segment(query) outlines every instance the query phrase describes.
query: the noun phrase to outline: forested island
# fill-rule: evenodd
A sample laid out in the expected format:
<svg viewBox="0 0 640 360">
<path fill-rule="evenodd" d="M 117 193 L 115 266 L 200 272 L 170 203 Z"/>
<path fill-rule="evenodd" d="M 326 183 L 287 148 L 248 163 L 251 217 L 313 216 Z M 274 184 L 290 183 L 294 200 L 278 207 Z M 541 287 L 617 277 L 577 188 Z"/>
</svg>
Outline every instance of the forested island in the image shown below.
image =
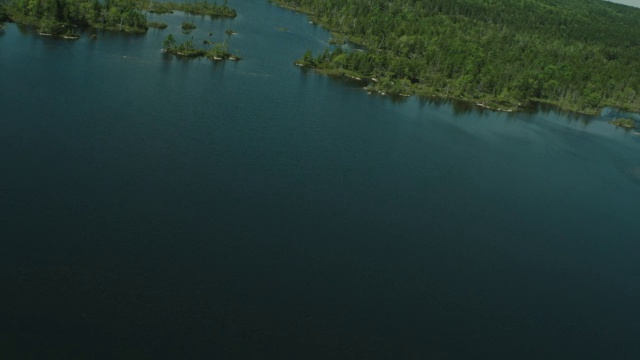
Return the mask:
<svg viewBox="0 0 640 360">
<path fill-rule="evenodd" d="M 322 72 L 370 80 L 369 90 L 396 94 L 434 96 L 467 100 L 486 107 L 508 110 L 526 106 L 533 102 L 551 103 L 570 110 L 594 114 L 607 105 L 640 112 L 640 9 L 598 0 L 367 0 L 270 0 L 284 7 L 308 13 L 313 21 L 325 26 L 336 35 L 337 44 L 346 40 L 367 46 L 368 51 L 346 50 L 339 46 L 319 54 L 306 53 L 296 64 L 317 69 Z"/>
<path fill-rule="evenodd" d="M 205 44 L 214 45 L 209 50 L 196 47 L 192 38 L 180 44 L 179 45 L 171 33 L 167 37 L 163 43 L 163 51 L 166 53 L 189 58 L 207 57 L 212 60 L 241 60 L 240 56 L 232 54 L 228 51 L 227 41 L 217 44 L 210 41 L 204 41 Z"/>
<path fill-rule="evenodd" d="M 236 11 L 228 6 L 226 1 L 221 5 L 205 1 L 184 3 L 162 2 L 153 2 L 148 0 L 5 0 L 0 0 L 0 21 L 11 21 L 36 26 L 42 35 L 63 35 L 75 37 L 74 27 L 86 27 L 116 31 L 137 32 L 146 32 L 149 26 L 160 28 L 167 27 L 162 23 L 154 22 L 148 23 L 145 15 L 146 11 L 161 13 L 167 13 L 177 10 L 192 14 L 207 15 L 213 18 L 218 17 L 236 17 Z"/>
</svg>

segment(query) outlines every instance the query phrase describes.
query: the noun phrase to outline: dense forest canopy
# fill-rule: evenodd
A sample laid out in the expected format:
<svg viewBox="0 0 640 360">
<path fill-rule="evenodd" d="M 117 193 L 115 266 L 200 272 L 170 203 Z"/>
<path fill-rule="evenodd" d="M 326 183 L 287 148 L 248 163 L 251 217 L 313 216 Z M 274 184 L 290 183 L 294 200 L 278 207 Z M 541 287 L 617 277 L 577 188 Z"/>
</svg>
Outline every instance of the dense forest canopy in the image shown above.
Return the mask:
<svg viewBox="0 0 640 360">
<path fill-rule="evenodd" d="M 236 11 L 228 7 L 226 0 L 220 6 L 215 2 L 210 3 L 205 0 L 185 3 L 161 2 L 153 2 L 149 0 L 0 0 L 0 21 L 9 20 L 38 26 L 41 33 L 54 34 L 63 34 L 71 32 L 74 26 L 92 27 L 118 31 L 145 32 L 148 26 L 144 11 L 162 9 L 158 12 L 169 12 L 174 9 L 194 14 L 207 15 L 214 17 L 236 17 Z"/>
<path fill-rule="evenodd" d="M 598 0 L 271 0 L 281 5 L 309 13 L 313 19 L 333 31 L 368 47 L 368 52 L 334 50 L 312 56 L 308 53 L 299 63 L 332 72 L 377 79 L 376 88 L 389 92 L 454 97 L 501 106 L 512 106 L 534 100 L 557 104 L 565 108 L 586 112 L 594 112 L 605 106 L 615 106 L 636 111 L 640 111 L 640 9 Z"/>
<path fill-rule="evenodd" d="M 210 3 L 206 1 L 186 2 L 161 2 L 148 0 L 148 4 L 146 7 L 150 12 L 159 14 L 170 13 L 176 10 L 195 15 L 207 15 L 213 17 L 227 17 L 234 18 L 238 15 L 235 10 L 229 7 L 227 1 L 225 0 L 223 4 L 219 5 L 216 3 Z"/>
<path fill-rule="evenodd" d="M 6 8 L 5 2 L 4 0 L 0 0 L 0 29 L 2 29 L 3 25 L 4 22 L 9 20 L 9 19 Z"/>
<path fill-rule="evenodd" d="M 72 32 L 72 26 L 83 26 L 128 31 L 147 31 L 146 18 L 141 11 L 143 3 L 139 1 L 125 0 L 108 0 L 104 1 L 92 0 L 7 0 L 7 12 L 13 21 L 30 24 L 37 25 L 42 33 L 59 34 Z"/>
</svg>

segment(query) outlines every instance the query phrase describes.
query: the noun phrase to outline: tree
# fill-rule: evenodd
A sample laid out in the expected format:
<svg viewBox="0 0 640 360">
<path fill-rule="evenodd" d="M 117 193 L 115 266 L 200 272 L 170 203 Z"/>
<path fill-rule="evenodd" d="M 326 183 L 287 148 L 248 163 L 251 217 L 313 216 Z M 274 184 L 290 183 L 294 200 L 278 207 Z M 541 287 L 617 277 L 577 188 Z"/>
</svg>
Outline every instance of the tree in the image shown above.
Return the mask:
<svg viewBox="0 0 640 360">
<path fill-rule="evenodd" d="M 304 66 L 313 67 L 316 65 L 315 60 L 311 51 L 312 50 L 308 50 L 304 53 L 301 64 Z"/>
<path fill-rule="evenodd" d="M 176 45 L 176 41 L 172 34 L 169 34 L 163 43 L 163 49 L 165 52 L 170 51 L 174 49 Z"/>
<path fill-rule="evenodd" d="M 8 15 L 6 11 L 6 6 L 3 0 L 0 0 L 0 29 L 2 29 L 4 25 L 4 22 L 9 20 Z"/>
</svg>

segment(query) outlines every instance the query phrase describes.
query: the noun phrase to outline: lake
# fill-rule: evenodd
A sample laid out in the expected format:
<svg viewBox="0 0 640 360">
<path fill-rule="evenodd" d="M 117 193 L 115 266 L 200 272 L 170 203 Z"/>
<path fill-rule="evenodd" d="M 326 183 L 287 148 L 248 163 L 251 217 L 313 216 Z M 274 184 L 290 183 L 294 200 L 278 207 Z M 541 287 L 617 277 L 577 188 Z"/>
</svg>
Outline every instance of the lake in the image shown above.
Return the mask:
<svg viewBox="0 0 640 360">
<path fill-rule="evenodd" d="M 86 32 L 77 42 L 38 36 L 33 28 L 9 24 L 0 37 L 0 203 L 2 210 L 0 325 L 0 351 L 4 358 L 104 358 L 495 359 L 637 359 L 640 355 L 640 136 L 607 123 L 621 113 L 609 108 L 600 116 L 588 117 L 542 108 L 532 112 L 498 113 L 455 102 L 370 95 L 362 89 L 366 83 L 320 75 L 291 65 L 308 49 L 322 51 L 331 35 L 301 15 L 259 0 L 231 2 L 240 15 L 234 20 L 216 20 L 179 14 L 149 17 L 169 23 L 169 28 L 138 35 L 99 32 L 94 42 Z M 164 38 L 224 41 L 227 27 L 238 32 L 228 39 L 229 48 L 243 57 L 243 61 L 182 60 L 160 52 Z M 189 36 L 181 33 L 179 26 L 187 18 L 198 26 Z"/>
</svg>

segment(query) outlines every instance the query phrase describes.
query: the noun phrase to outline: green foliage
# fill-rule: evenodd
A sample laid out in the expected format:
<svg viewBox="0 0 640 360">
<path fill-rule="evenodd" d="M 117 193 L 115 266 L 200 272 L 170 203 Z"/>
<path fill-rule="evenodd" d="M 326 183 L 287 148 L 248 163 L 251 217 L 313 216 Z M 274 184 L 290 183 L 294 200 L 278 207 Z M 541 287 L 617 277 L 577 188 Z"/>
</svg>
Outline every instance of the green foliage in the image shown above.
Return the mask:
<svg viewBox="0 0 640 360">
<path fill-rule="evenodd" d="M 169 14 L 173 13 L 173 7 L 174 3 L 162 2 L 152 2 L 150 6 L 147 6 L 147 8 L 150 13 L 163 14 Z"/>
<path fill-rule="evenodd" d="M 227 42 L 215 44 L 211 49 L 207 50 L 195 47 L 194 43 L 192 38 L 178 45 L 173 35 L 168 35 L 163 44 L 163 50 L 167 53 L 183 57 L 206 57 L 213 60 L 222 60 L 226 59 L 237 60 L 241 58 L 237 55 L 233 55 L 228 52 Z M 212 42 L 205 40 L 204 44 L 213 44 Z"/>
<path fill-rule="evenodd" d="M 163 22 L 151 21 L 153 22 L 148 22 L 147 25 L 150 28 L 164 29 L 168 27 L 169 26 L 165 23 Z"/>
<path fill-rule="evenodd" d="M 196 48 L 193 42 L 193 38 L 192 38 L 175 47 L 171 52 L 177 55 L 188 57 L 199 57 L 204 56 L 206 52 L 202 49 Z"/>
<path fill-rule="evenodd" d="M 181 28 L 185 31 L 190 31 L 196 28 L 196 26 L 193 22 L 189 22 L 187 21 L 182 23 Z"/>
<path fill-rule="evenodd" d="M 617 118 L 613 120 L 610 122 L 618 127 L 621 127 L 629 130 L 631 129 L 635 129 L 636 127 L 635 121 L 633 119 L 625 118 Z"/>
<path fill-rule="evenodd" d="M 316 60 L 314 58 L 311 50 L 307 50 L 304 54 L 302 58 L 296 61 L 295 64 L 300 66 L 307 67 L 316 67 L 316 66 L 321 59 Z"/>
<path fill-rule="evenodd" d="M 57 35 L 68 34 L 71 27 L 76 26 L 87 26 L 118 31 L 143 32 L 147 30 L 147 21 L 141 10 L 141 3 L 131 0 L 107 0 L 103 2 L 96 0 L 9 0 L 7 7 L 8 16 L 12 21 L 36 25 L 41 32 Z"/>
<path fill-rule="evenodd" d="M 640 112 L 640 29 L 637 25 L 640 9 L 598 0 L 289 0 L 271 0 L 281 5 L 310 13 L 314 21 L 323 24 L 336 34 L 336 39 L 347 39 L 368 46 L 369 52 L 343 51 L 339 47 L 314 57 L 315 67 L 322 71 L 381 80 L 372 84 L 374 90 L 390 92 L 453 97 L 493 104 L 506 104 L 510 107 L 533 100 L 551 103 L 573 110 L 592 113 L 605 106 L 615 106 Z M 297 63 L 312 64 L 306 53 Z"/>
<path fill-rule="evenodd" d="M 236 11 L 228 7 L 226 1 L 221 5 L 204 2 L 182 3 L 160 3 L 156 2 L 150 3 L 146 0 L 8 0 L 5 7 L 4 0 L 0 0 L 0 22 L 9 20 L 38 26 L 41 32 L 59 35 L 67 34 L 72 26 L 85 26 L 116 31 L 139 32 L 144 32 L 151 26 L 162 29 L 167 27 L 165 23 L 157 22 L 148 23 L 143 11 L 147 10 L 158 13 L 165 13 L 178 10 L 193 14 L 206 15 L 213 17 L 236 17 Z"/>
<path fill-rule="evenodd" d="M 215 45 L 207 52 L 206 56 L 211 59 L 215 60 L 219 60 L 229 58 L 230 54 L 227 49 L 227 47 L 226 43 L 219 43 Z"/>
<path fill-rule="evenodd" d="M 201 57 L 205 55 L 206 51 L 195 47 L 194 43 L 192 38 L 178 45 L 174 37 L 170 34 L 166 38 L 163 43 L 163 50 L 168 53 L 184 57 Z"/>
<path fill-rule="evenodd" d="M 225 0 L 223 4 L 219 5 L 216 3 L 211 4 L 206 1 L 200 1 L 179 3 L 173 2 L 154 2 L 148 8 L 150 12 L 160 14 L 171 13 L 175 10 L 195 15 L 207 15 L 213 18 L 218 17 L 226 17 L 235 18 L 237 15 L 236 11 L 228 6 L 227 1 Z"/>
<path fill-rule="evenodd" d="M 171 34 L 169 34 L 163 43 L 163 48 L 165 52 L 169 52 L 173 50 L 176 46 L 176 41 L 173 35 Z"/>
<path fill-rule="evenodd" d="M 347 39 L 345 36 L 338 34 L 334 35 L 329 41 L 329 44 L 336 45 L 343 45 L 347 43 Z"/>
<path fill-rule="evenodd" d="M 61 23 L 49 18 L 45 18 L 40 22 L 40 26 L 38 30 L 41 34 L 56 34 L 60 35 L 64 33 L 65 32 L 65 28 L 64 24 Z"/>
<path fill-rule="evenodd" d="M 2 29 L 4 25 L 4 22 L 10 20 L 7 11 L 6 6 L 3 1 L 0 0 L 0 29 Z"/>
</svg>

